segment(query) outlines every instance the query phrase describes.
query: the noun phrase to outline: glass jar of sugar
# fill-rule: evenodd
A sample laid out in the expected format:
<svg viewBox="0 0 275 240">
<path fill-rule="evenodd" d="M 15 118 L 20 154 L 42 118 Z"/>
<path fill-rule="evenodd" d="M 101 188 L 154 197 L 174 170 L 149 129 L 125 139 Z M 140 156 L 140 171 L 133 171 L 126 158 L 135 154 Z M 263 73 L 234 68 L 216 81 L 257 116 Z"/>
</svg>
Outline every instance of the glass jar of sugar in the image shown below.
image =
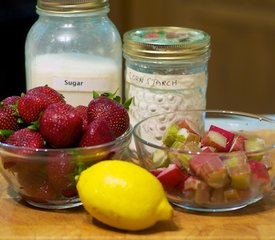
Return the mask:
<svg viewBox="0 0 275 240">
<path fill-rule="evenodd" d="M 132 126 L 141 120 L 152 115 L 165 112 L 170 112 L 178 110 L 195 109 L 202 109 L 206 108 L 206 96 L 208 77 L 208 62 L 210 55 L 210 36 L 206 33 L 202 31 L 188 28 L 172 27 L 149 27 L 130 30 L 123 35 L 123 51 L 126 64 L 125 71 L 125 79 L 126 81 L 125 94 L 127 98 L 133 97 L 133 101 L 130 107 L 129 112 Z"/>
<path fill-rule="evenodd" d="M 37 12 L 39 17 L 28 33 L 25 47 L 26 73 L 27 89 L 33 88 L 37 86 L 47 85 L 52 87 L 64 95 L 67 102 L 72 105 L 87 105 L 91 99 L 93 90 L 100 92 L 114 92 L 118 89 L 118 94 L 122 94 L 122 47 L 120 35 L 117 29 L 108 17 L 109 8 L 109 4 L 108 0 L 38 0 L 37 5 Z"/>
</svg>

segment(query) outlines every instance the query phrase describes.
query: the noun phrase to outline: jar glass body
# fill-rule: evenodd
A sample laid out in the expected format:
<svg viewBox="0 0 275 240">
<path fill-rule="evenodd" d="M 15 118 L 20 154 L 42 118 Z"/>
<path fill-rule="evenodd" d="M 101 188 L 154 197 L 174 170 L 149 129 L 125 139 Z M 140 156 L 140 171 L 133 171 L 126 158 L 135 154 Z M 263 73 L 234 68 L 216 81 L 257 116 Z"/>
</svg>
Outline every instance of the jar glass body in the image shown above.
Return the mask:
<svg viewBox="0 0 275 240">
<path fill-rule="evenodd" d="M 208 66 L 209 52 L 206 55 L 191 59 L 181 60 L 146 60 L 138 59 L 124 55 L 126 61 L 125 78 L 126 82 L 125 93 L 127 98 L 133 97 L 133 101 L 129 110 L 132 125 L 134 125 L 141 120 L 152 115 L 161 113 L 170 112 L 178 110 L 197 109 L 206 109 L 206 95 L 208 79 Z"/>
<path fill-rule="evenodd" d="M 92 91 L 107 92 L 122 91 L 122 47 L 120 36 L 116 28 L 107 15 L 109 9 L 105 8 L 96 12 L 78 13 L 50 13 L 42 11 L 38 11 L 39 17 L 37 21 L 30 30 L 27 36 L 25 48 L 25 54 L 27 89 L 47 84 L 63 94 L 68 104 L 76 105 L 86 105 L 92 97 Z"/>
</svg>

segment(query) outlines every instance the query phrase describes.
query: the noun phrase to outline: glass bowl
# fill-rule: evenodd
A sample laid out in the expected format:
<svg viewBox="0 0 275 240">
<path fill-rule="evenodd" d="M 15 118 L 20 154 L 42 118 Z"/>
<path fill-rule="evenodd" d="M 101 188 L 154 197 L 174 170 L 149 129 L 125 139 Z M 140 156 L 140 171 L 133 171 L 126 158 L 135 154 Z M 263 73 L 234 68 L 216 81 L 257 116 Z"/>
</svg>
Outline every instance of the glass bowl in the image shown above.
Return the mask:
<svg viewBox="0 0 275 240">
<path fill-rule="evenodd" d="M 36 207 L 47 209 L 63 209 L 75 207 L 82 205 L 76 189 L 76 183 L 79 175 L 83 170 L 97 162 L 108 159 L 124 159 L 126 150 L 131 141 L 132 133 L 132 127 L 129 130 L 115 140 L 105 144 L 88 147 L 78 148 L 54 149 L 37 149 L 18 147 L 2 143 L 0 143 L 0 171 L 13 189 L 29 204 Z"/>
<path fill-rule="evenodd" d="M 274 188 L 275 180 L 275 171 L 273 166 L 275 159 L 275 121 L 265 117 L 247 113 L 215 110 L 188 110 L 159 114 L 145 119 L 136 124 L 133 131 L 133 136 L 140 165 L 156 176 L 162 184 L 171 203 L 178 207 L 189 210 L 207 212 L 218 212 L 235 210 L 256 202 L 264 197 Z"/>
</svg>

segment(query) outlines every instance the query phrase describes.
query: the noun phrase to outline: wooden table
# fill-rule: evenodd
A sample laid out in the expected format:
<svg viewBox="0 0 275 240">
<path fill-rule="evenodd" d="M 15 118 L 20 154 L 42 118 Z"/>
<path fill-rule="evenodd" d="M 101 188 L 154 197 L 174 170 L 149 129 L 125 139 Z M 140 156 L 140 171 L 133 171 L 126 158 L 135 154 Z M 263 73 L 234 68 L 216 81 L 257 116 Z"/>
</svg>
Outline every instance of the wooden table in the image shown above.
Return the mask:
<svg viewBox="0 0 275 240">
<path fill-rule="evenodd" d="M 38 209 L 28 206 L 18 197 L 14 193 L 8 186 L 6 182 L 0 174 L 0 239 L 20 239 L 59 239 L 88 239 L 98 240 L 135 239 L 165 240 L 194 239 L 260 239 L 275 239 L 275 191 L 267 198 L 245 208 L 231 212 L 217 213 L 201 213 L 184 211 L 175 208 L 174 215 L 171 221 L 163 222 L 158 223 L 153 227 L 144 231 L 136 232 L 131 232 L 121 231 L 105 226 L 89 216 L 82 207 L 68 210 L 50 211 Z M 270 135 L 274 138 L 274 134 Z"/>
<path fill-rule="evenodd" d="M 147 230 L 139 232 L 130 232 L 120 231 L 107 227 L 93 219 L 92 220 L 81 206 L 75 209 L 56 211 L 50 211 L 33 208 L 25 204 L 20 198 L 16 196 L 8 186 L 4 179 L 0 176 L 0 239 L 92 239 L 101 240 L 132 239 L 148 239 L 152 240 L 157 239 L 165 240 L 182 239 L 275 239 L 275 192 L 265 199 L 255 204 L 236 211 L 221 213 L 201 213 L 191 212 L 175 209 L 173 219 L 170 221 L 158 223 L 153 227 Z"/>
<path fill-rule="evenodd" d="M 59 239 L 85 239 L 102 240 L 131 239 L 147 239 L 154 240 L 165 239 L 169 240 L 192 239 L 275 239 L 275 192 L 268 198 L 248 207 L 235 211 L 223 213 L 212 213 L 210 214 L 189 212 L 175 209 L 172 221 L 162 222 L 147 230 L 135 233 L 120 231 L 107 227 L 91 218 L 89 216 L 82 207 L 74 209 L 58 211 L 50 211 L 33 208 L 25 204 L 8 188 L 3 178 L 1 176 L 0 181 L 0 239 Z"/>
</svg>

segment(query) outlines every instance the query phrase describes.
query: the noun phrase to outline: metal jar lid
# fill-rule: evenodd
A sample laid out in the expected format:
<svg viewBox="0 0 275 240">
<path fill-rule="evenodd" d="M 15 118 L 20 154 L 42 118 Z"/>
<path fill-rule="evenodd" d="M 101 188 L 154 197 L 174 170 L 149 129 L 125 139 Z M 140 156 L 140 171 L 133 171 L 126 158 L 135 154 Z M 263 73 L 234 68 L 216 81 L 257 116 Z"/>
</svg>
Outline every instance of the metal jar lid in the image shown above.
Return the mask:
<svg viewBox="0 0 275 240">
<path fill-rule="evenodd" d="M 37 3 L 37 10 L 39 10 L 54 13 L 68 13 L 87 12 L 95 11 L 105 7 L 109 7 L 109 0 L 38 0 Z"/>
<path fill-rule="evenodd" d="M 123 39 L 123 50 L 125 55 L 130 57 L 144 59 L 173 60 L 182 59 L 182 60 L 205 56 L 209 56 L 210 44 L 210 36 L 206 33 L 202 31 L 194 29 L 189 28 L 173 27 L 146 27 L 144 28 L 134 29 L 129 31 L 124 34 Z"/>
</svg>

